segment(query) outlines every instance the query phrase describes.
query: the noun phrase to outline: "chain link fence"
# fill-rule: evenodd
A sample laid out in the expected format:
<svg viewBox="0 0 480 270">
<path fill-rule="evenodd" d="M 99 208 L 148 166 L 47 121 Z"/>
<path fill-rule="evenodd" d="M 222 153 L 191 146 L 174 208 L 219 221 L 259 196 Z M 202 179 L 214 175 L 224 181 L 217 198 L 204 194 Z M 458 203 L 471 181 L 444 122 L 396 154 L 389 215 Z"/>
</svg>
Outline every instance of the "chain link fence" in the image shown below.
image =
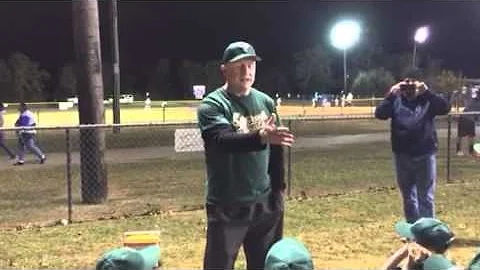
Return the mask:
<svg viewBox="0 0 480 270">
<path fill-rule="evenodd" d="M 24 166 L 12 166 L 14 161 L 4 155 L 4 161 L 0 162 L 0 186 L 0 227 L 23 227 L 89 220 L 123 218 L 134 215 L 152 215 L 166 211 L 180 211 L 203 208 L 205 181 L 203 143 L 195 122 L 183 123 L 115 125 L 95 125 L 37 128 L 37 142 L 47 156 L 46 164 L 41 164 L 29 153 Z M 364 115 L 284 118 L 282 123 L 292 130 L 297 139 L 295 146 L 286 150 L 287 194 L 294 198 L 308 198 L 314 196 L 329 196 L 351 192 L 368 192 L 395 186 L 389 130 L 389 121 L 374 120 L 371 114 Z M 436 122 L 439 138 L 438 169 L 438 182 L 475 181 L 480 176 L 477 172 L 478 160 L 464 156 L 457 156 L 455 146 L 458 113 L 443 117 L 439 117 Z M 14 151 L 17 139 L 15 129 L 3 129 L 5 145 Z"/>
</svg>

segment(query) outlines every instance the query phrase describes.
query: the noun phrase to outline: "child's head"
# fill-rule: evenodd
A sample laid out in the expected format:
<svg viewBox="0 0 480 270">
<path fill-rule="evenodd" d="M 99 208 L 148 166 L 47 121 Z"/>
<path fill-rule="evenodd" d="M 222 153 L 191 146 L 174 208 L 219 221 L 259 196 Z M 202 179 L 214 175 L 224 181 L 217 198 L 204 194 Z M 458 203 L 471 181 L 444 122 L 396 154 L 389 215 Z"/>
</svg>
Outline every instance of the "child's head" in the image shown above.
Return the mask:
<svg viewBox="0 0 480 270">
<path fill-rule="evenodd" d="M 283 238 L 283 239 L 275 243 L 270 249 L 267 254 L 265 262 L 265 270 L 313 270 L 314 268 L 310 253 L 302 243 L 295 239 L 291 238 Z"/>
<path fill-rule="evenodd" d="M 443 254 L 450 246 L 454 239 L 454 234 L 450 229 L 447 224 L 437 219 L 431 218 L 421 218 L 412 224 L 402 221 L 397 223 L 395 227 L 398 234 L 408 239 L 416 242 L 426 248 L 435 253 Z"/>
<path fill-rule="evenodd" d="M 19 107 L 19 111 L 21 112 L 25 112 L 28 108 L 27 104 L 22 102 L 23 103 L 20 103 Z"/>
<path fill-rule="evenodd" d="M 160 254 L 160 250 L 157 245 L 153 245 L 140 249 L 136 249 L 128 247 L 117 248 L 110 251 L 104 254 L 97 262 L 96 266 L 96 270 L 151 270 L 157 267 L 158 265 Z"/>
</svg>

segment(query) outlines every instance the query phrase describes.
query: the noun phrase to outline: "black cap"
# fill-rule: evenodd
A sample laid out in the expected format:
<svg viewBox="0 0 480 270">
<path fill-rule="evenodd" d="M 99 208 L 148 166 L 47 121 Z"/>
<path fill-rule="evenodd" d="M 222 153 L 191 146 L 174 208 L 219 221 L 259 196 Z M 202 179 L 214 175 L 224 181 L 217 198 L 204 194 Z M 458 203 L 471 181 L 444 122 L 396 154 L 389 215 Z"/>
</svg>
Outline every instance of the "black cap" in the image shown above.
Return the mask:
<svg viewBox="0 0 480 270">
<path fill-rule="evenodd" d="M 248 43 L 241 41 L 237 42 L 234 42 L 228 45 L 224 52 L 223 57 L 223 59 L 222 59 L 224 63 L 230 62 L 234 62 L 242 59 L 252 57 L 250 58 L 255 58 L 256 61 L 261 61 L 261 57 L 257 56 L 253 46 Z"/>
</svg>

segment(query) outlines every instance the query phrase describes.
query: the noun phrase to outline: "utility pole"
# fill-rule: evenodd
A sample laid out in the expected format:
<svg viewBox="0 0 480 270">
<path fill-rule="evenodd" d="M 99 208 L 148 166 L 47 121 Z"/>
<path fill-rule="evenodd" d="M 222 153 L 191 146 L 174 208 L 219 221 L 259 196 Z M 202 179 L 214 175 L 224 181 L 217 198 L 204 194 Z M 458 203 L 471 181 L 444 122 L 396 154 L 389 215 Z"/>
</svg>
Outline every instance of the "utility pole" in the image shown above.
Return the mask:
<svg viewBox="0 0 480 270">
<path fill-rule="evenodd" d="M 95 0 L 76 0 L 72 2 L 74 41 L 77 67 L 77 78 L 79 98 L 79 116 L 80 124 L 104 124 L 105 122 L 103 99 L 104 94 L 102 76 L 102 65 L 100 43 L 99 23 L 98 12 L 98 2 Z M 81 187 L 82 203 L 95 204 L 105 202 L 108 195 L 108 186 L 104 160 L 105 144 L 105 133 L 103 129 L 89 127 L 80 129 Z"/>
<path fill-rule="evenodd" d="M 111 35 L 112 48 L 113 70 L 113 87 L 114 91 L 113 100 L 113 124 L 120 124 L 120 105 L 119 101 L 120 95 L 120 74 L 119 51 L 118 26 L 118 15 L 117 0 L 110 0 L 110 9 Z M 115 127 L 113 132 L 119 132 L 121 128 Z"/>
</svg>

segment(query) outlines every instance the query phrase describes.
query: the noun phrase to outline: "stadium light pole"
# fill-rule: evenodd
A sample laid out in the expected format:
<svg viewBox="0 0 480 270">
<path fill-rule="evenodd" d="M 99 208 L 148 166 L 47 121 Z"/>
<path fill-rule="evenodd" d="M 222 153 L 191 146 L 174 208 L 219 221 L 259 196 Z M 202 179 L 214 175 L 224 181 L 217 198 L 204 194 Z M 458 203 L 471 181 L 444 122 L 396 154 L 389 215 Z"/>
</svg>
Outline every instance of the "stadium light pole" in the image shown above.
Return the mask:
<svg viewBox="0 0 480 270">
<path fill-rule="evenodd" d="M 412 61 L 412 65 L 414 69 L 416 66 L 416 49 L 417 43 L 420 44 L 422 44 L 428 39 L 429 35 L 429 30 L 428 26 L 422 26 L 417 29 L 414 36 L 414 43 Z"/>
<path fill-rule="evenodd" d="M 339 22 L 335 24 L 331 30 L 330 35 L 331 42 L 334 47 L 343 51 L 343 58 L 344 80 L 344 89 L 343 89 L 346 94 L 347 90 L 347 50 L 352 47 L 356 43 L 357 43 L 360 37 L 361 30 L 360 26 L 356 21 L 350 20 L 345 20 Z"/>
</svg>

